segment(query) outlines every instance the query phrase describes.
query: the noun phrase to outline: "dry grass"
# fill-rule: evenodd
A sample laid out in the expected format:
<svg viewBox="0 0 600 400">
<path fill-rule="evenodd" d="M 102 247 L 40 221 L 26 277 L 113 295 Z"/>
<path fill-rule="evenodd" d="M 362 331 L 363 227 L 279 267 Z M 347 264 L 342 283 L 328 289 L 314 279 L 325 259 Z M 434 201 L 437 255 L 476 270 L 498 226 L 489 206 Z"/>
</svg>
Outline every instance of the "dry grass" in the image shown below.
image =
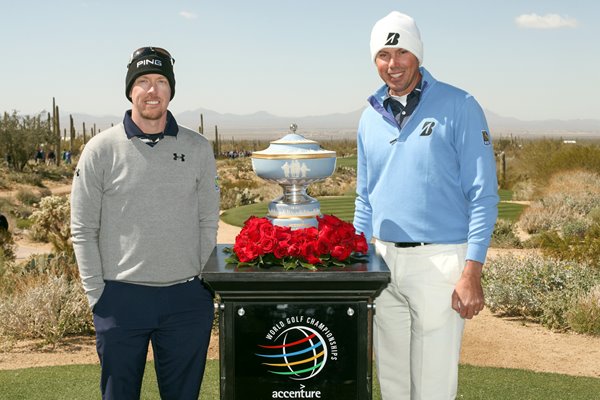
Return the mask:
<svg viewBox="0 0 600 400">
<path fill-rule="evenodd" d="M 575 229 L 579 226 L 585 230 L 590 224 L 589 214 L 596 209 L 600 209 L 600 174 L 587 171 L 579 170 L 558 173 L 551 179 L 541 198 L 533 202 L 524 212 L 519 221 L 519 225 L 527 232 L 531 234 L 554 230 L 562 232 L 566 229 Z"/>
<path fill-rule="evenodd" d="M 70 334 L 91 333 L 91 316 L 86 298 L 79 281 L 70 280 L 62 276 L 43 275 L 24 277 L 17 290 L 10 296 L 4 296 L 0 301 L 0 342 L 6 351 L 16 340 L 29 339 L 42 339 L 44 344 L 54 346 L 60 339 Z"/>
</svg>

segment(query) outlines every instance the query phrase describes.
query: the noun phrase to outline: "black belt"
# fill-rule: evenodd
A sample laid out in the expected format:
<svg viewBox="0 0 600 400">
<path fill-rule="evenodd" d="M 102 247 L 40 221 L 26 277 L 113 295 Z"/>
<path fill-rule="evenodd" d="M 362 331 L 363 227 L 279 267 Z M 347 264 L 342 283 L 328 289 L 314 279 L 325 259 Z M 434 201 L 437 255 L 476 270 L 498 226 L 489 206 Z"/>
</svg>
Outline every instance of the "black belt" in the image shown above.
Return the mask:
<svg viewBox="0 0 600 400">
<path fill-rule="evenodd" d="M 395 242 L 394 244 L 396 248 L 409 248 L 422 246 L 429 245 L 432 243 L 418 242 Z"/>
</svg>

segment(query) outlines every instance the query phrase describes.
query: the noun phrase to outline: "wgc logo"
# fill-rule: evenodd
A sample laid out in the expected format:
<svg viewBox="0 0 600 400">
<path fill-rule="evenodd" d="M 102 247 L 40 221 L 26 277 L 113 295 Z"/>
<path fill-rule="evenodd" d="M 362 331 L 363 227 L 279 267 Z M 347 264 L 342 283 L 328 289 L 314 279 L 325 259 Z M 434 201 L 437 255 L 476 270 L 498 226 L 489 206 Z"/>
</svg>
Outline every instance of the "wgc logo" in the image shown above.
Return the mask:
<svg viewBox="0 0 600 400">
<path fill-rule="evenodd" d="M 316 330 L 308 326 L 296 325 L 287 328 L 274 336 L 269 335 L 266 337 L 272 339 L 272 345 L 258 345 L 262 349 L 256 355 L 263 360 L 263 365 L 267 366 L 269 373 L 290 377 L 289 378 L 295 380 L 307 380 L 312 378 L 319 374 L 325 366 L 329 357 L 328 348 L 328 341 Z M 281 327 L 283 326 L 276 326 L 274 328 Z"/>
</svg>

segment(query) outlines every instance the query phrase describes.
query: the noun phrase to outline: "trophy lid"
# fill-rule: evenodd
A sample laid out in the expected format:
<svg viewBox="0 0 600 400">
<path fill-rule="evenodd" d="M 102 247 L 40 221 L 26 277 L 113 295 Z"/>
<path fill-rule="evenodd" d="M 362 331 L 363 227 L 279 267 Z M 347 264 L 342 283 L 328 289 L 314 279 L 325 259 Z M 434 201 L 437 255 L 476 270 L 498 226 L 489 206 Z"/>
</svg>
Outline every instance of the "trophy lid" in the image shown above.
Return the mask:
<svg viewBox="0 0 600 400">
<path fill-rule="evenodd" d="M 279 139 L 270 142 L 270 145 L 267 149 L 253 152 L 252 157 L 261 158 L 265 158 L 277 155 L 288 155 L 292 156 L 297 155 L 303 156 L 314 155 L 320 158 L 323 157 L 335 157 L 335 151 L 323 150 L 317 141 L 307 139 L 301 135 L 296 133 L 297 128 L 297 124 L 290 124 L 290 133 Z"/>
</svg>

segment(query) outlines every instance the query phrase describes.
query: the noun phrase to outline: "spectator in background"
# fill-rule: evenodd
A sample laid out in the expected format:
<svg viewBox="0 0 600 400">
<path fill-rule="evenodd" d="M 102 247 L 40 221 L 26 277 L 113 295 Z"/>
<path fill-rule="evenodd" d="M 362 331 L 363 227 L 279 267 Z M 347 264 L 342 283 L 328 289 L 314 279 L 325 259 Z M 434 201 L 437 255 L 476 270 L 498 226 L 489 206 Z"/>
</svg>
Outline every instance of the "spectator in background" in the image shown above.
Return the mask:
<svg viewBox="0 0 600 400">
<path fill-rule="evenodd" d="M 45 162 L 45 156 L 44 152 L 42 148 L 38 148 L 35 155 L 35 160 L 36 164 L 39 164 Z"/>
<path fill-rule="evenodd" d="M 51 149 L 48 153 L 47 157 L 46 162 L 47 165 L 56 164 L 56 156 L 54 151 L 52 150 Z"/>
</svg>

